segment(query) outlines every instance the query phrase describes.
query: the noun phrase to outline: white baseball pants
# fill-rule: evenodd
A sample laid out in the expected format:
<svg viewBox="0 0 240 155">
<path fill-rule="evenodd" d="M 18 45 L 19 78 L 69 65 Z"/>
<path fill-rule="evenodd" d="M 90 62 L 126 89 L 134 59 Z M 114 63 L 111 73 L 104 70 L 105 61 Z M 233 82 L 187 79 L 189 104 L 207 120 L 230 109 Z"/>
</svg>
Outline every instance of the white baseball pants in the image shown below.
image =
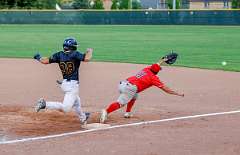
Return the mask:
<svg viewBox="0 0 240 155">
<path fill-rule="evenodd" d="M 118 100 L 117 100 L 120 104 L 122 106 L 126 105 L 131 99 L 137 99 L 138 95 L 137 91 L 137 87 L 134 85 L 133 85 L 127 81 L 121 81 L 118 87 L 118 88 L 120 95 L 118 98 Z"/>
<path fill-rule="evenodd" d="M 64 99 L 62 103 L 60 102 L 46 102 L 46 108 L 48 109 L 55 110 L 59 110 L 64 112 L 68 112 L 73 108 L 77 114 L 81 122 L 82 121 L 86 119 L 85 113 L 82 111 L 81 106 L 81 100 L 79 96 L 79 86 L 78 81 L 73 80 L 69 81 L 68 81 L 64 79 L 61 85 L 61 88 L 64 93 L 65 94 Z"/>
</svg>

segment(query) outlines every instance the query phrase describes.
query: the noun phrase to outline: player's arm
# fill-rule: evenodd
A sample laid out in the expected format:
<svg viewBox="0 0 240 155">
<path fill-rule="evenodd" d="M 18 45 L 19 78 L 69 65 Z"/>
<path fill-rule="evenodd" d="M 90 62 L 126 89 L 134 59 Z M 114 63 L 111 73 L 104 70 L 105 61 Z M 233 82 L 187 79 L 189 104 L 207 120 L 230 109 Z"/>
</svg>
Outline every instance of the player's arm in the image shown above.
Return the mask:
<svg viewBox="0 0 240 155">
<path fill-rule="evenodd" d="M 169 94 L 180 96 L 184 97 L 184 94 L 178 93 L 169 88 L 170 87 L 165 86 L 165 84 L 161 82 L 159 78 L 155 76 L 153 77 L 152 78 L 152 84 L 161 89 L 165 92 Z"/>
<path fill-rule="evenodd" d="M 44 64 L 49 64 L 49 58 L 45 57 L 43 57 L 38 53 L 34 55 L 34 59 L 35 59 L 41 63 Z"/>
<path fill-rule="evenodd" d="M 165 61 L 169 60 L 166 58 L 162 58 L 156 63 L 161 66 L 164 62 L 165 64 Z"/>
<path fill-rule="evenodd" d="M 42 57 L 39 62 L 41 62 L 43 64 L 49 64 L 49 58 L 46 57 Z"/>
<path fill-rule="evenodd" d="M 85 54 L 84 62 L 87 62 L 91 60 L 92 59 L 93 49 L 92 48 L 88 48 Z"/>
<path fill-rule="evenodd" d="M 174 91 L 168 87 L 166 86 L 164 86 L 160 88 L 162 89 L 162 90 L 167 93 L 170 94 L 178 96 L 184 97 L 184 96 L 183 92 L 182 94 Z"/>
</svg>

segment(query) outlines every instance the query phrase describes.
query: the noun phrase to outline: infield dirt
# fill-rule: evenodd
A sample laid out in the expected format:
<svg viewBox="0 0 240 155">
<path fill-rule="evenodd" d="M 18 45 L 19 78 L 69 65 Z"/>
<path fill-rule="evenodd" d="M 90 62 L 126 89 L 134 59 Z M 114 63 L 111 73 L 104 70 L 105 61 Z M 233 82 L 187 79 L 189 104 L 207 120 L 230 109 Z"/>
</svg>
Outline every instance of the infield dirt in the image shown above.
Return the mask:
<svg viewBox="0 0 240 155">
<path fill-rule="evenodd" d="M 7 145 L 0 145 L 1 154 L 32 154 L 33 150 L 35 154 L 74 154 L 78 153 L 87 154 L 99 154 L 99 152 L 104 152 L 104 154 L 142 154 L 146 155 L 167 154 L 219 154 L 240 154 L 240 124 L 239 122 L 240 114 L 228 115 L 179 121 L 174 121 L 167 123 L 146 125 L 140 126 L 123 128 L 58 138 Z M 62 78 L 57 65 L 42 65 L 30 59 L 0 59 L 0 69 L 2 73 L 0 77 L 1 84 L 0 91 L 0 135 L 2 140 L 20 139 L 26 137 L 44 136 L 82 130 L 79 123 L 78 119 L 73 112 L 65 114 L 55 111 L 42 111 L 36 114 L 33 108 L 40 96 L 50 101 L 62 101 L 63 95 L 55 80 Z M 151 88 L 140 94 L 137 102 L 134 107 L 134 117 L 130 119 L 123 118 L 124 108 L 110 115 L 109 119 L 106 123 L 113 125 L 129 123 L 150 120 L 155 120 L 174 117 L 207 113 L 236 110 L 239 109 L 240 94 L 239 81 L 240 73 L 234 72 L 216 71 L 186 68 L 163 66 L 163 70 L 159 74 L 160 79 L 171 88 L 186 93 L 184 98 L 169 95 L 156 88 Z M 118 92 L 117 88 L 119 81 L 137 73 L 141 69 L 146 65 L 92 62 L 82 64 L 80 70 L 80 96 L 82 100 L 82 106 L 84 110 L 92 113 L 89 123 L 94 123 L 98 121 L 100 109 L 104 108 L 118 97 Z"/>
</svg>

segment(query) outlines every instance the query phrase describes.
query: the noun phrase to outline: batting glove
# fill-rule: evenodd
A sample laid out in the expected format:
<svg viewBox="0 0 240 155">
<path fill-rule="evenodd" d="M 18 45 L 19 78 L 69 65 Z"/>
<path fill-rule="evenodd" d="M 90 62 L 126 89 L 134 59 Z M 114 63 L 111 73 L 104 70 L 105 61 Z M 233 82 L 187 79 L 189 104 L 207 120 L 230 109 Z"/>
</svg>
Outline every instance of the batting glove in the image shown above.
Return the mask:
<svg viewBox="0 0 240 155">
<path fill-rule="evenodd" d="M 36 53 L 33 58 L 39 61 L 40 61 L 41 57 L 42 56 L 38 53 Z"/>
</svg>

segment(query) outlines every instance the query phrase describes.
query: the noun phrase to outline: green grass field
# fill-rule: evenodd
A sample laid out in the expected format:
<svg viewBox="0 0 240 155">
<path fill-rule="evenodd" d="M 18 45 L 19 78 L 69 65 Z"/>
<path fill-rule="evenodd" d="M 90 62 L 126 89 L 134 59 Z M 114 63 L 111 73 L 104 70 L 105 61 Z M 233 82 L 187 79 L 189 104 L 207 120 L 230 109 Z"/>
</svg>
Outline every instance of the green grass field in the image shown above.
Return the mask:
<svg viewBox="0 0 240 155">
<path fill-rule="evenodd" d="M 25 57 L 30 58 L 34 53 L 38 51 L 44 56 L 49 56 L 54 52 L 62 49 L 62 43 L 64 39 L 69 36 L 72 36 L 76 38 L 80 44 L 79 50 L 84 52 L 87 47 L 93 47 L 95 50 L 94 57 L 94 61 L 105 61 L 124 62 L 149 64 L 156 61 L 170 50 L 174 50 L 178 52 L 180 56 L 176 64 L 178 66 L 183 66 L 236 71 L 240 71 L 240 26 L 123 26 L 69 25 L 0 25 L 0 57 Z M 221 63 L 222 61 L 226 61 L 227 65 L 222 67 Z"/>
</svg>

